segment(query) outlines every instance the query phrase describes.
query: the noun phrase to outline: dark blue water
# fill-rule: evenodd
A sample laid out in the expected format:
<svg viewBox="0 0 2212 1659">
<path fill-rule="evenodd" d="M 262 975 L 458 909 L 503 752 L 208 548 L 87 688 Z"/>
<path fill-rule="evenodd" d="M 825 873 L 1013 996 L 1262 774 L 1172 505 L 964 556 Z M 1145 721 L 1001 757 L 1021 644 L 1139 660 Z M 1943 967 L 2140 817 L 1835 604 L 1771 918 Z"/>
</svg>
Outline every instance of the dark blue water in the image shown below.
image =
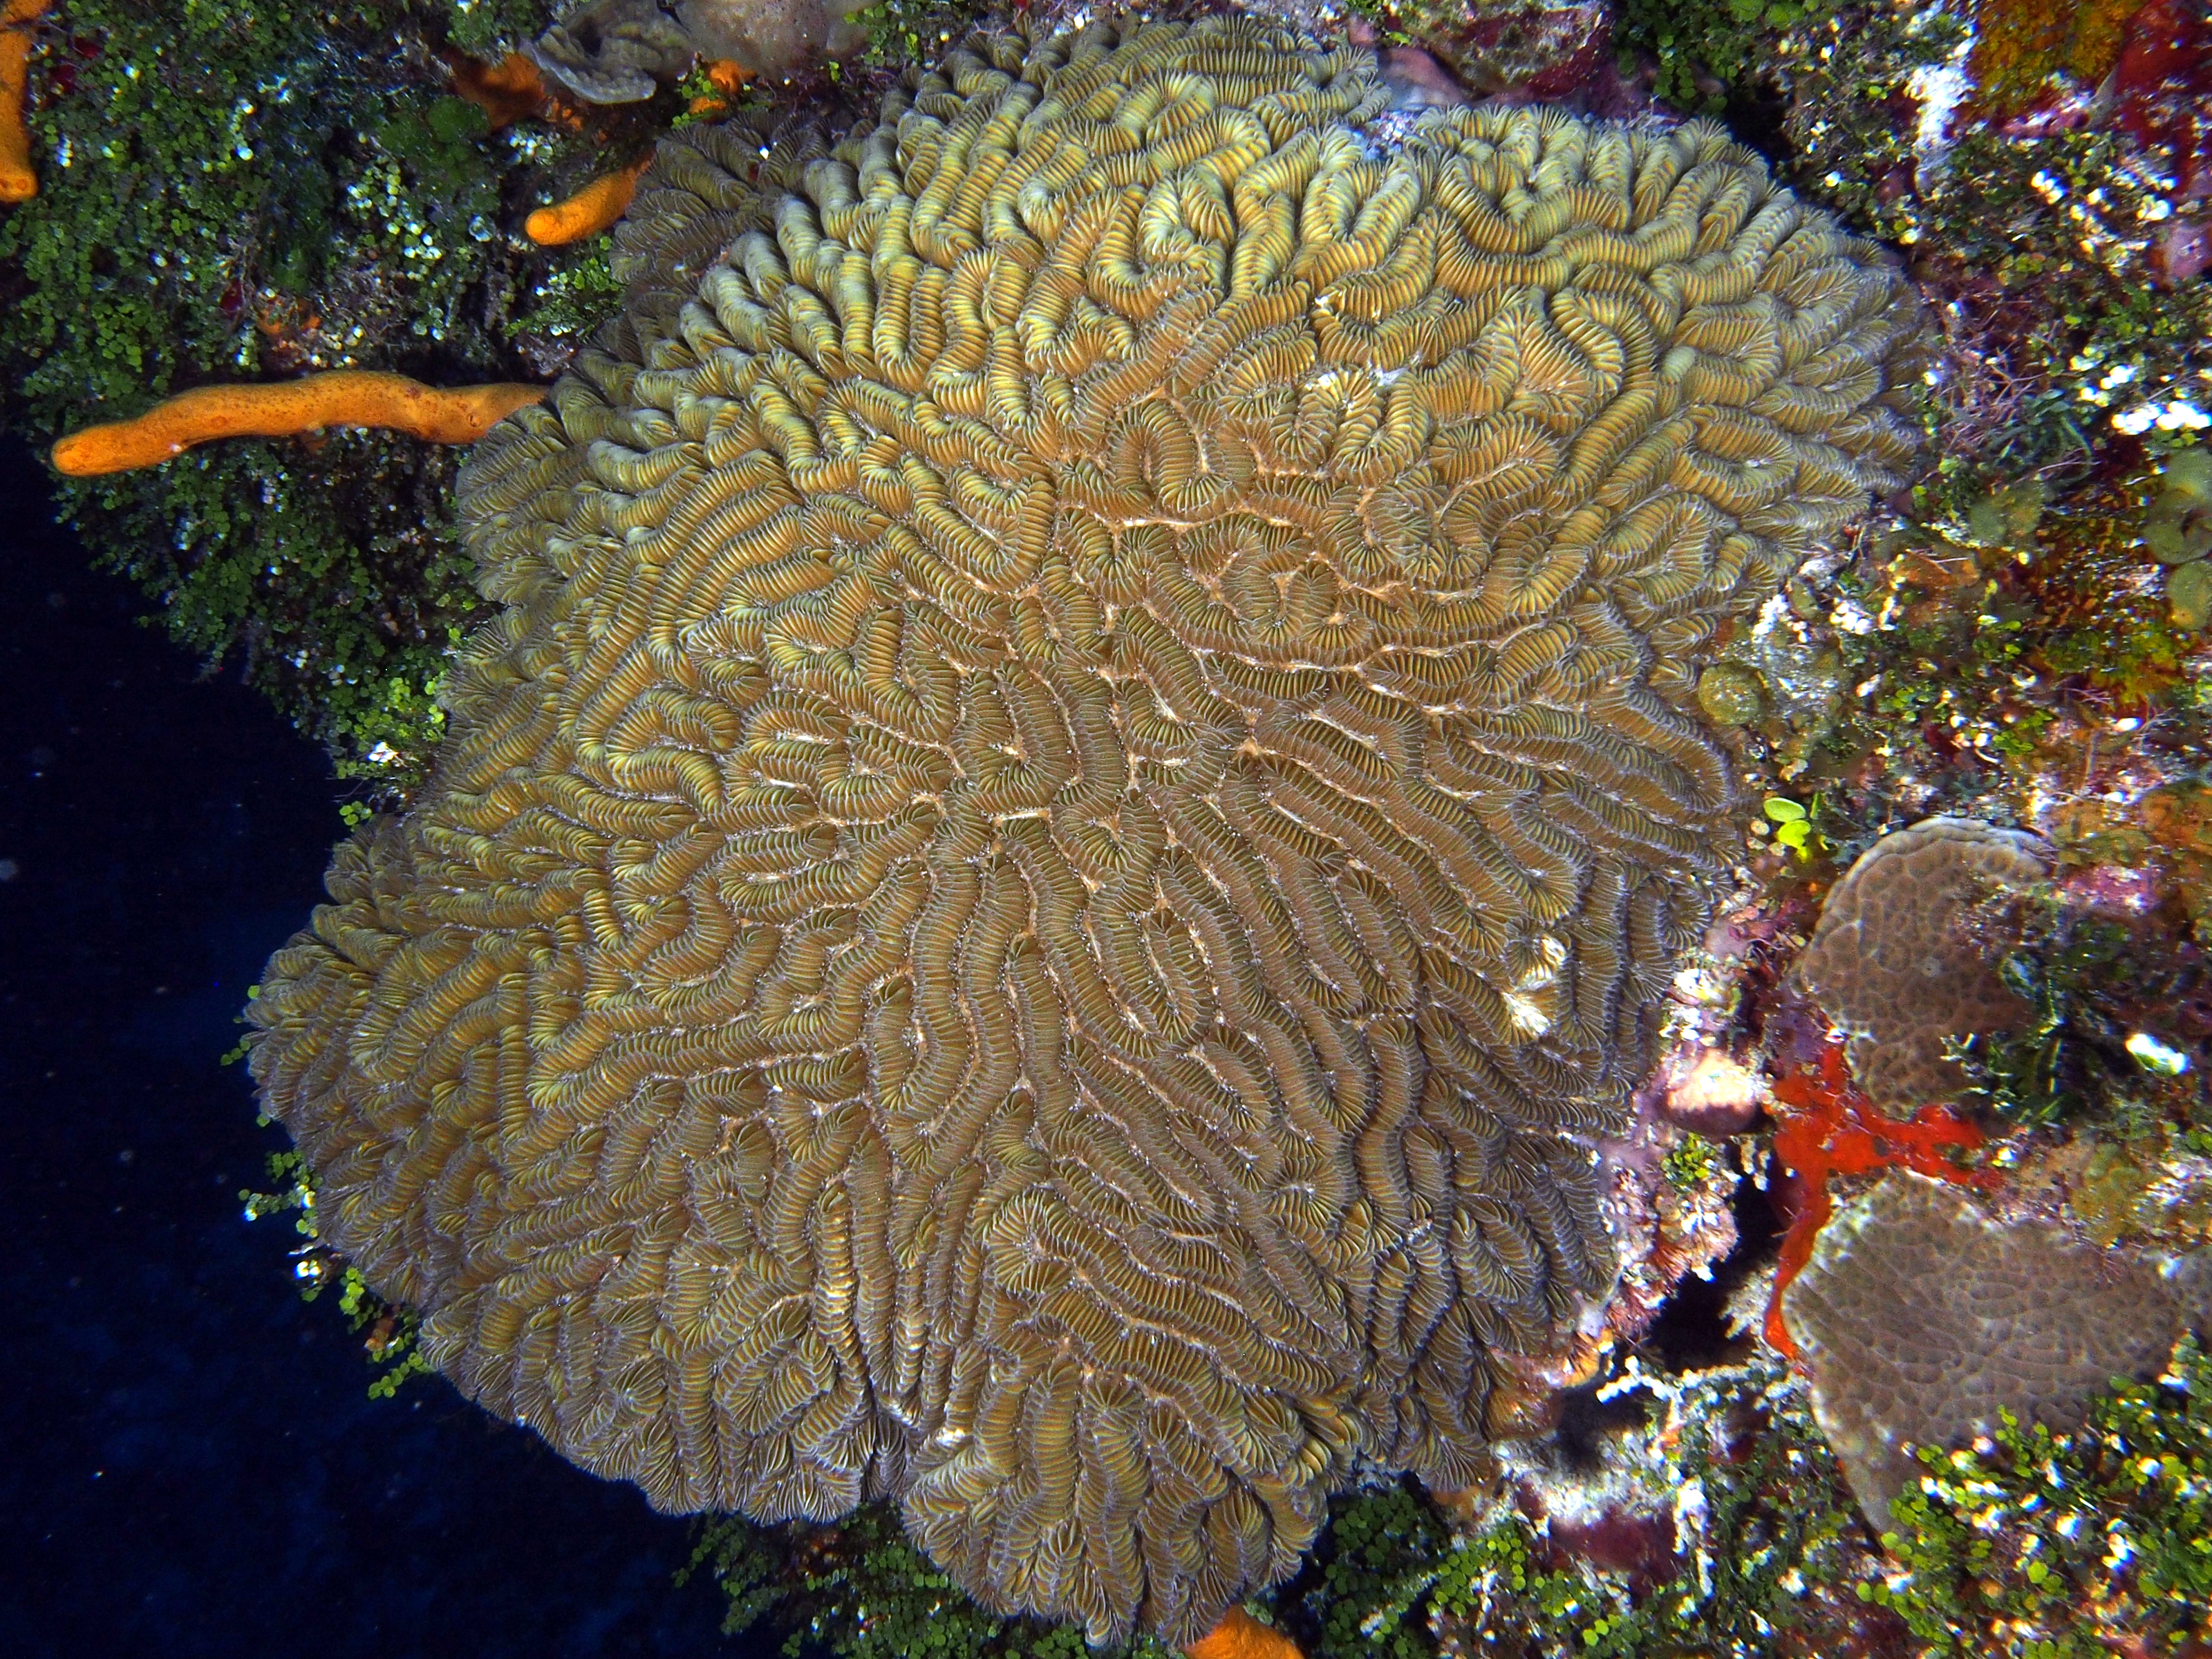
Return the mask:
<svg viewBox="0 0 2212 1659">
<path fill-rule="evenodd" d="M 283 1138 L 258 1127 L 244 1068 L 220 1066 L 246 985 L 313 904 L 338 822 L 327 764 L 257 696 L 233 683 L 201 681 L 192 662 L 137 620 L 144 605 L 122 581 L 96 575 L 49 518 L 43 472 L 12 442 L 0 451 L 0 1651 L 10 1656 L 464 1655 L 472 1658 L 735 1651 L 717 1635 L 720 1599 L 711 1585 L 670 1586 L 690 1549 L 686 1522 L 653 1515 L 634 1489 L 596 1481 L 465 1403 L 441 1380 L 416 1379 L 392 1402 L 365 1398 L 370 1371 L 331 1300 L 305 1306 L 288 1281 L 289 1220 L 243 1224 L 237 1197 Z"/>
</svg>

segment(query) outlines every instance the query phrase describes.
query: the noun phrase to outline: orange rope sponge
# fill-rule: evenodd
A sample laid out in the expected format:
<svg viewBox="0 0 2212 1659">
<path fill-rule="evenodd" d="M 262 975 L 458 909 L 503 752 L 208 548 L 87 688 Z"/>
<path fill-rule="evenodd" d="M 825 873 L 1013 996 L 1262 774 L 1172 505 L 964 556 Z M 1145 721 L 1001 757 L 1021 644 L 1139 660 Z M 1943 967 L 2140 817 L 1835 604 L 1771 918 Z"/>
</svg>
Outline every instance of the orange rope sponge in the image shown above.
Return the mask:
<svg viewBox="0 0 2212 1659">
<path fill-rule="evenodd" d="M 465 444 L 479 439 L 507 414 L 545 398 L 550 387 L 525 383 L 497 383 L 450 389 L 434 388 L 398 374 L 339 369 L 274 384 L 209 386 L 185 392 L 131 420 L 94 426 L 64 437 L 52 447 L 52 464 L 66 476 L 94 476 L 157 465 L 204 441 L 231 436 L 285 436 L 334 426 L 365 426 L 399 430 L 434 443 Z"/>
<path fill-rule="evenodd" d="M 0 0 L 0 203 L 27 200 L 37 195 L 37 177 L 31 165 L 28 132 L 23 117 L 28 60 L 33 40 L 32 24 L 47 10 L 51 0 Z"/>
<path fill-rule="evenodd" d="M 1978 1148 L 1985 1139 L 1978 1128 L 1939 1105 L 1923 1108 L 1911 1121 L 1894 1121 L 1874 1108 L 1849 1078 L 1844 1042 L 1837 1039 L 1824 1048 L 1816 1069 L 1802 1069 L 1777 1081 L 1773 1089 L 1779 1123 L 1773 1142 L 1774 1155 L 1790 1177 L 1785 1194 L 1791 1214 L 1781 1246 L 1779 1263 L 1763 1328 L 1768 1344 L 1793 1360 L 1799 1353 L 1783 1311 L 1783 1291 L 1809 1261 L 1817 1235 L 1833 1212 L 1826 1181 L 1831 1173 L 1863 1174 L 1899 1166 L 1932 1178 L 1989 1189 L 2002 1183 L 1995 1170 L 1961 1167 L 1946 1153 Z"/>
<path fill-rule="evenodd" d="M 1188 1659 L 1303 1659 L 1298 1648 L 1285 1633 L 1254 1620 L 1240 1607 L 1231 1607 L 1212 1631 L 1184 1650 Z"/>
<path fill-rule="evenodd" d="M 544 246 L 561 246 L 603 232 L 621 218 L 631 202 L 638 179 L 649 164 L 649 158 L 595 179 L 563 202 L 532 212 L 525 222 L 526 232 L 534 241 Z"/>
</svg>

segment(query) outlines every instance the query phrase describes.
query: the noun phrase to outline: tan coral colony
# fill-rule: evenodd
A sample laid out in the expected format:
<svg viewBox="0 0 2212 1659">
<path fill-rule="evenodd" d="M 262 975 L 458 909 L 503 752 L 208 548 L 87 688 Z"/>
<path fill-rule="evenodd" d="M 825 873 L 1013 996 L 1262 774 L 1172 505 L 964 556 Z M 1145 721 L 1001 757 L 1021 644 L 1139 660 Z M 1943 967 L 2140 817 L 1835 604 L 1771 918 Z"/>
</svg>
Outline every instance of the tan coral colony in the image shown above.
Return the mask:
<svg viewBox="0 0 2212 1659">
<path fill-rule="evenodd" d="M 1968 926 L 1978 902 L 2031 886 L 2048 875 L 2051 848 L 2033 834 L 1963 817 L 1936 816 L 1882 836 L 1856 860 L 1831 892 L 1796 969 L 1802 982 L 1849 1037 L 1849 1060 L 1854 1079 L 1876 1107 L 1893 1118 L 1910 1118 L 1923 1107 L 1951 1103 L 1966 1085 L 1966 1072 L 1948 1055 L 1952 1041 L 1969 1035 L 2002 1036 L 2019 1030 L 2033 1017 L 2033 1006 L 2007 985 Z"/>
<path fill-rule="evenodd" d="M 666 1508 L 827 1517 L 889 1495 L 916 1541 L 986 1605 L 1188 1643 L 1298 1561 L 1336 1488 L 1390 1469 L 1455 1487 L 1474 1471 L 1495 1356 L 1555 1348 L 1609 1285 L 1592 1143 L 1620 1121 L 1675 951 L 1695 934 L 1736 787 L 1692 692 L 1706 643 L 1896 472 L 1911 446 L 1893 386 L 1916 322 L 1904 282 L 1711 125 L 1623 129 L 1530 108 L 1391 112 L 1371 53 L 1224 20 L 975 37 L 839 147 L 759 153 L 742 130 L 697 127 L 665 142 L 617 239 L 627 312 L 555 390 L 478 446 L 461 504 L 485 592 L 506 607 L 456 658 L 448 740 L 419 799 L 341 846 L 313 924 L 274 959 L 256 1005 L 255 1076 L 319 1175 L 325 1233 L 383 1292 L 424 1311 L 426 1353 L 465 1393 Z"/>
</svg>

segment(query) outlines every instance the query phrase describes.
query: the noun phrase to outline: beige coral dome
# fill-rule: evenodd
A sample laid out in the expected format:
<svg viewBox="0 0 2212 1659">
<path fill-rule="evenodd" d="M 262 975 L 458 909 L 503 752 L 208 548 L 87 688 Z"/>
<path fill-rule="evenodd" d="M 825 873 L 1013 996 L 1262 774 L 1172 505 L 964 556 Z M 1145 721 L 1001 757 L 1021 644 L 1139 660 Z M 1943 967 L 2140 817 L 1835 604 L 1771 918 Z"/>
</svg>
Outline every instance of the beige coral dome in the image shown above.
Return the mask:
<svg viewBox="0 0 2212 1659">
<path fill-rule="evenodd" d="M 2212 1256 L 2184 1262 L 2095 1248 L 2046 1217 L 1992 1218 L 1962 1194 L 1918 1175 L 1896 1170 L 1838 1213 L 1820 1233 L 1806 1268 L 1784 1291 L 1790 1328 L 1800 1336 L 1815 1416 L 1876 1531 L 1889 1527 L 1891 1502 L 1915 1488 L 1922 1470 L 1914 1449 L 1954 1449 L 1996 1429 L 2002 1413 L 2067 1432 L 2113 1378 L 2155 1376 L 2190 1320 L 2212 1311 Z"/>
<path fill-rule="evenodd" d="M 1830 894 L 1796 969 L 1802 982 L 1849 1038 L 1847 1054 L 1854 1079 L 1879 1109 L 1900 1120 L 1957 1098 L 1967 1081 L 1962 1067 L 1946 1055 L 1953 1040 L 2007 1035 L 2027 1024 L 2034 1012 L 2004 981 L 1969 927 L 1975 909 L 1984 901 L 2032 885 L 2049 874 L 2051 849 L 2034 834 L 1960 816 L 1939 815 L 1883 836 L 1855 861 Z"/>
<path fill-rule="evenodd" d="M 986 1605 L 1185 1643 L 1298 1562 L 1336 1489 L 1386 1470 L 1457 1487 L 1476 1470 L 1495 1355 L 1550 1352 L 1609 1288 L 1593 1144 L 1621 1122 L 1677 951 L 1697 937 L 1740 793 L 1693 693 L 1711 639 L 1896 474 L 1911 444 L 1895 385 L 1917 324 L 1905 281 L 1711 125 L 1622 128 L 1532 108 L 1391 112 L 1373 55 L 1221 20 L 975 38 L 836 149 L 759 150 L 741 128 L 695 128 L 665 142 L 618 237 L 627 311 L 555 390 L 477 447 L 461 502 L 484 591 L 505 608 L 457 654 L 447 744 L 419 799 L 341 846 L 313 924 L 274 959 L 256 1005 L 255 1077 L 319 1176 L 322 1226 L 380 1291 L 424 1310 L 424 1352 L 468 1395 L 665 1508 L 832 1518 L 872 1493 L 896 1498 L 914 1539 Z"/>
</svg>

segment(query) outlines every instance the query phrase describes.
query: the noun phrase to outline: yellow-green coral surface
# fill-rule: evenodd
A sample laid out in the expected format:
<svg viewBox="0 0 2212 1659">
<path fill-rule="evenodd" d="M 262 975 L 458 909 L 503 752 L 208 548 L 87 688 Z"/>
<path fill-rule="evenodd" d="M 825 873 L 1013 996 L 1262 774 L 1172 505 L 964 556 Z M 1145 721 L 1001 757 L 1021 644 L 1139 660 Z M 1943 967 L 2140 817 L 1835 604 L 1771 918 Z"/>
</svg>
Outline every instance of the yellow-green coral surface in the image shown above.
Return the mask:
<svg viewBox="0 0 2212 1659">
<path fill-rule="evenodd" d="M 1495 1353 L 1547 1351 L 1608 1284 L 1592 1140 L 1619 1123 L 1674 951 L 1692 936 L 1735 790 L 1692 694 L 1705 643 L 1893 475 L 1909 447 L 1892 387 L 1915 319 L 1904 282 L 1711 126 L 1627 130 L 1534 109 L 1389 112 L 1373 57 L 1218 20 L 975 40 L 831 154 L 697 128 L 666 143 L 620 236 L 629 309 L 555 392 L 481 446 L 461 501 L 487 592 L 506 606 L 454 665 L 451 737 L 417 804 L 339 848 L 326 906 L 268 971 L 253 1070 L 319 1176 L 325 1231 L 384 1293 L 422 1309 L 424 1352 L 470 1395 L 665 1507 L 826 1517 L 888 1492 L 917 1540 L 986 1604 L 1186 1642 L 1297 1561 L 1336 1486 L 1378 1466 L 1457 1486 L 1474 1473 Z"/>
</svg>

